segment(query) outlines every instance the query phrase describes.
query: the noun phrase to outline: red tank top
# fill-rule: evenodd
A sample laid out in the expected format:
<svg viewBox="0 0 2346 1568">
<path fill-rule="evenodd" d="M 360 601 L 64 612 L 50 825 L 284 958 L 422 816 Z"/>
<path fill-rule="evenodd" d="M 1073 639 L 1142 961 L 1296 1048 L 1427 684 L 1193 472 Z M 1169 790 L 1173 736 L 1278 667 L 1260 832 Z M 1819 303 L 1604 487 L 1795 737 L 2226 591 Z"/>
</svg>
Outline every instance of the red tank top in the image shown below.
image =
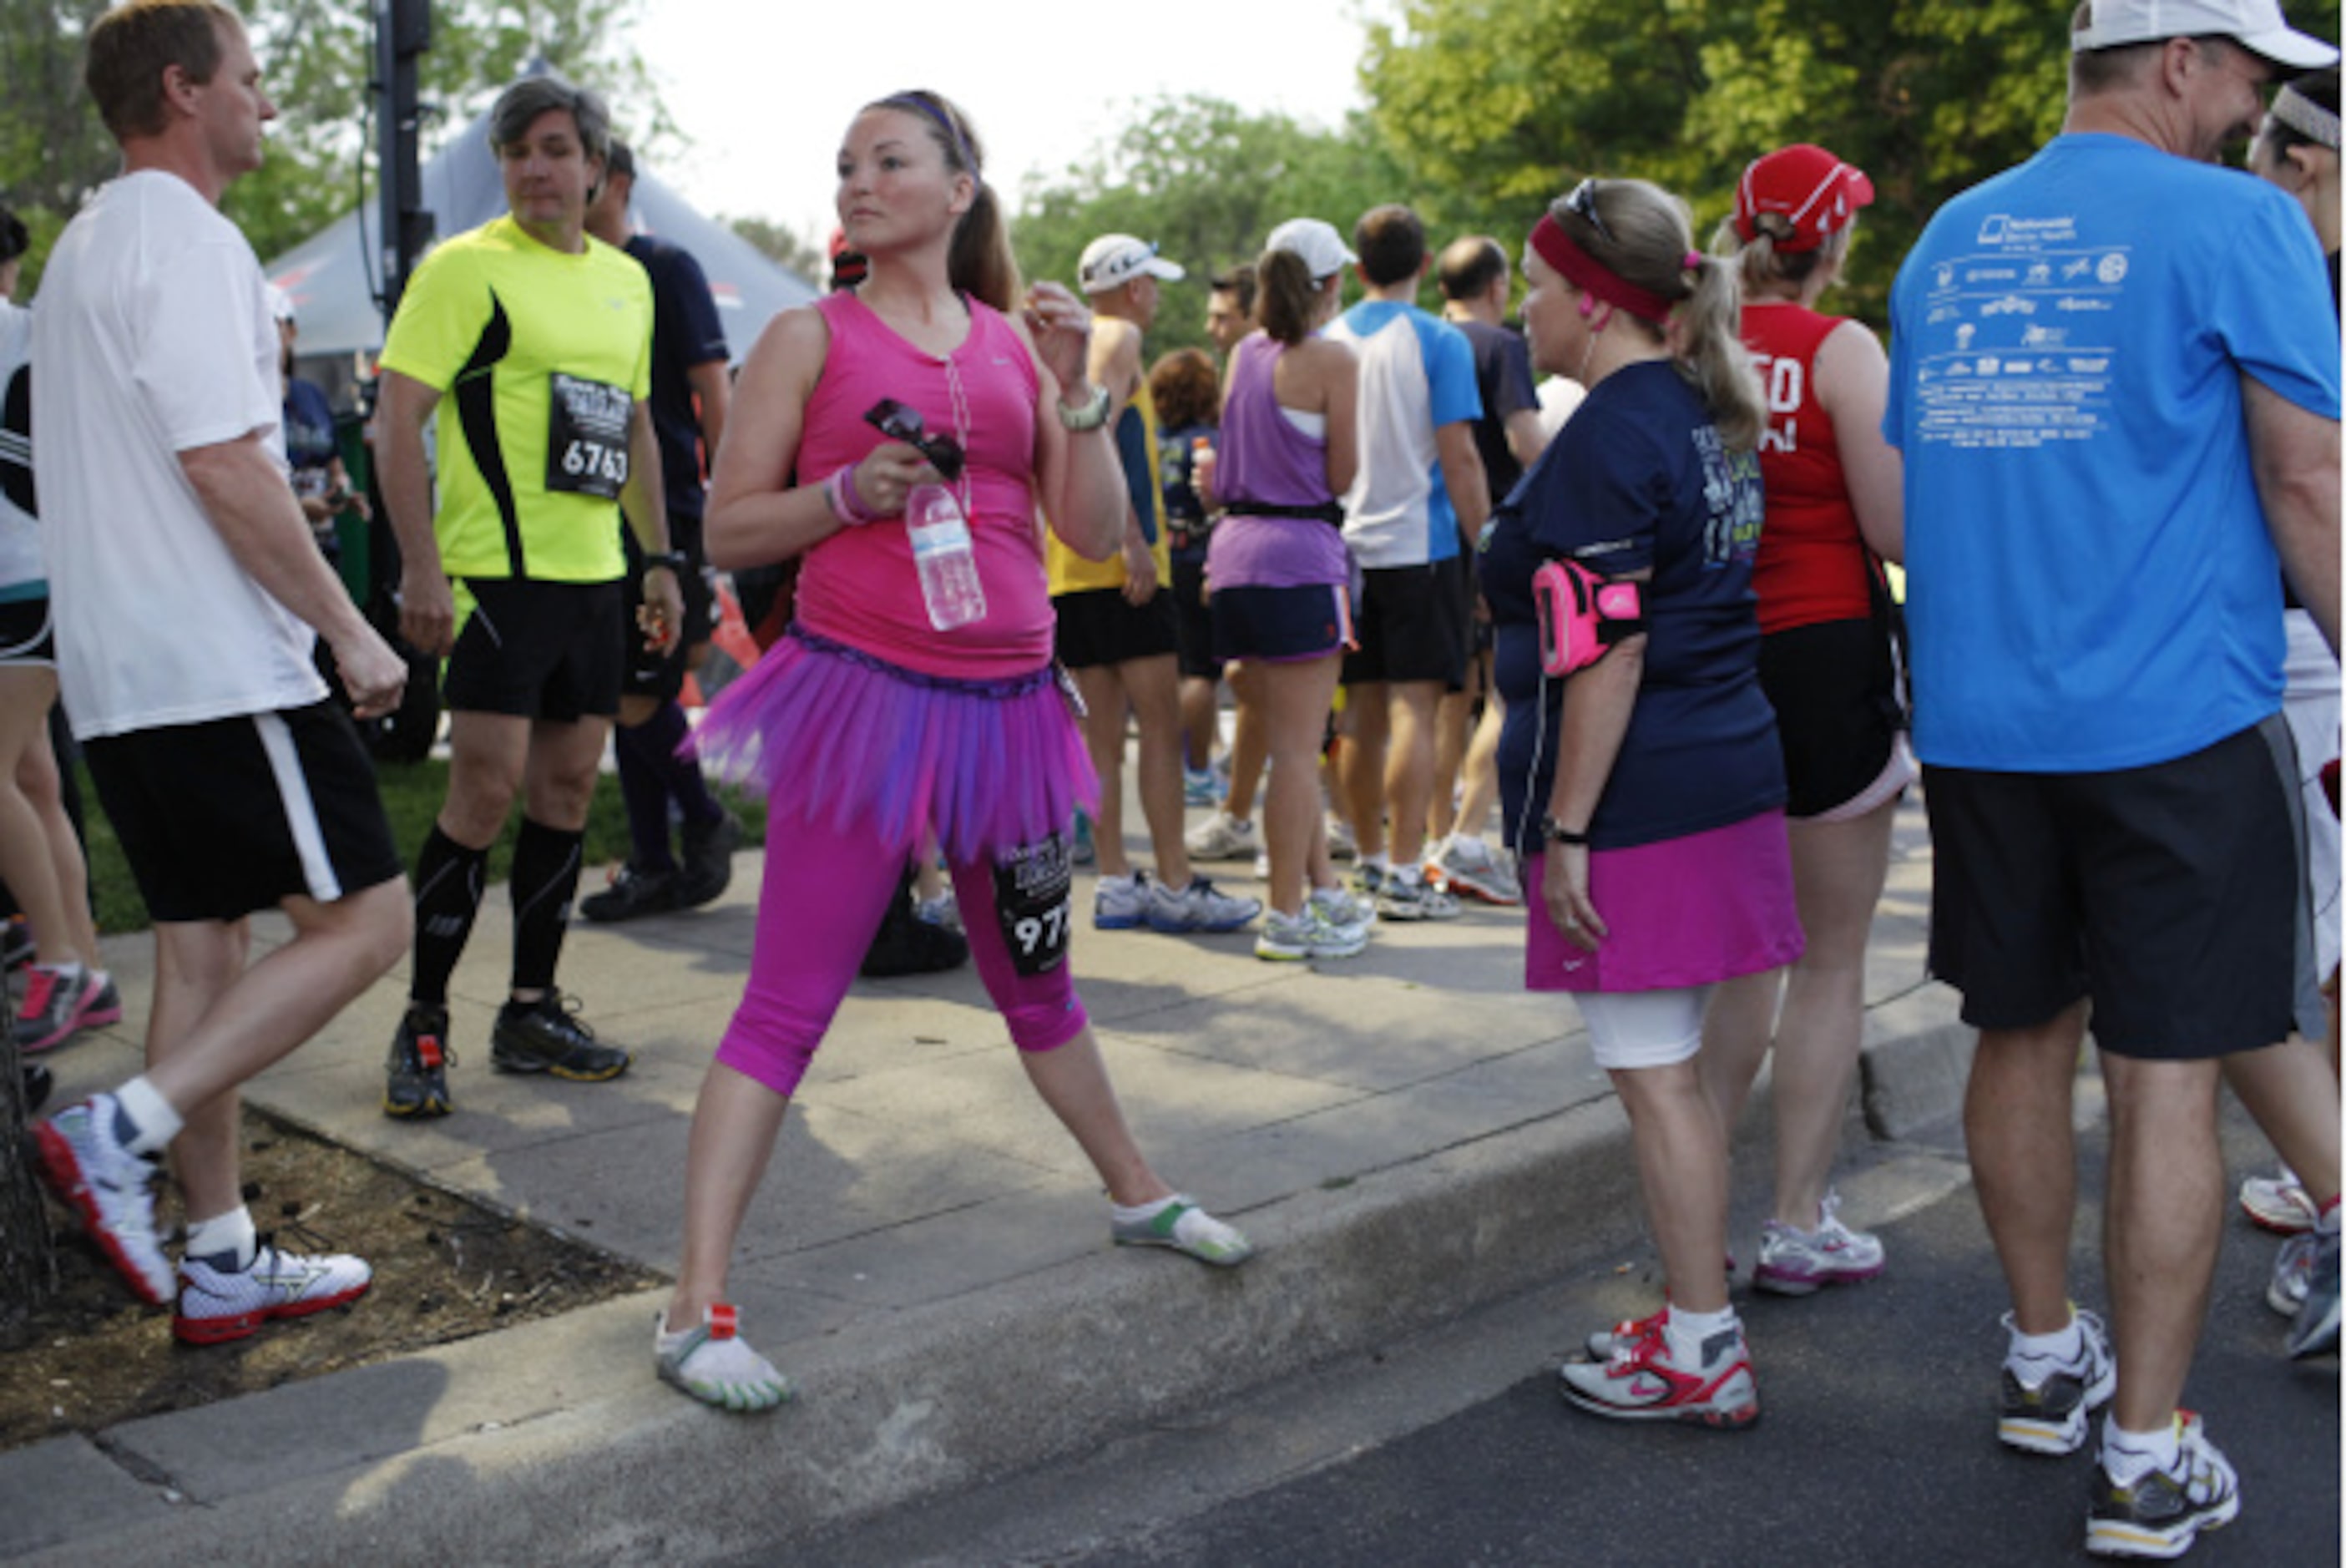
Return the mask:
<svg viewBox="0 0 2346 1568">
<path fill-rule="evenodd" d="M 1767 417 L 1759 455 L 1766 498 L 1766 514 L 1753 575 L 1759 621 L 1763 635 L 1839 619 L 1862 619 L 1872 612 L 1871 562 L 1849 495 L 1831 420 L 1815 397 L 1814 362 L 1819 347 L 1844 319 L 1824 316 L 1792 302 L 1746 305 L 1741 330 L 1765 392 Z"/>
</svg>

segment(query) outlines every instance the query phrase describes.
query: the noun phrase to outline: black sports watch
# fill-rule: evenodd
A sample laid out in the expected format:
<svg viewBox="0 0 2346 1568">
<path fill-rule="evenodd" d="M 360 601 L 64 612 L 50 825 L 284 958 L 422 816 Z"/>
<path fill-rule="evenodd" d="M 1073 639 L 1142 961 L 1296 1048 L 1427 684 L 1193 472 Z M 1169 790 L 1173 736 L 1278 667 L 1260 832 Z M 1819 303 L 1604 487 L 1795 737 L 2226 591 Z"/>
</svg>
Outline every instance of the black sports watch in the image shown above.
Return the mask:
<svg viewBox="0 0 2346 1568">
<path fill-rule="evenodd" d="M 680 575 L 688 565 L 688 558 L 683 551 L 671 549 L 659 552 L 644 552 L 643 556 L 645 570 L 648 571 L 656 567 L 665 566 Z"/>
<path fill-rule="evenodd" d="M 1544 814 L 1538 823 L 1541 833 L 1546 840 L 1572 847 L 1587 847 L 1591 841 L 1589 832 L 1566 830 L 1553 815 Z"/>
</svg>

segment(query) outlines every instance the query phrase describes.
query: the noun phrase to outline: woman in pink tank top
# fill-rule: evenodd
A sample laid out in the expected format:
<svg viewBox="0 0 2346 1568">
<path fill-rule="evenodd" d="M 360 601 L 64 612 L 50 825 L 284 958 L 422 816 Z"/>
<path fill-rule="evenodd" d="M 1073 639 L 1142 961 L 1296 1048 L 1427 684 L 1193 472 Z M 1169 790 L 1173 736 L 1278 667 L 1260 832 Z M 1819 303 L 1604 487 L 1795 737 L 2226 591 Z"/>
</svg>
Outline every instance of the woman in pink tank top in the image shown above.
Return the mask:
<svg viewBox="0 0 2346 1568">
<path fill-rule="evenodd" d="M 838 211 L 849 241 L 871 261 L 860 286 L 775 319 L 746 361 L 710 495 L 706 534 L 711 562 L 730 569 L 805 556 L 791 631 L 712 708 L 699 742 L 704 755 L 754 768 L 769 789 L 768 836 L 756 945 L 746 991 L 702 1085 L 692 1127 L 678 1283 L 655 1335 L 659 1374 L 699 1400 L 736 1410 L 769 1409 L 789 1396 L 787 1380 L 739 1338 L 724 1289 L 734 1242 L 795 1089 L 852 982 L 908 855 L 931 829 L 946 853 L 974 962 L 1038 1091 L 1093 1160 L 1112 1201 L 1116 1242 L 1171 1247 L 1214 1265 L 1243 1262 L 1250 1244 L 1159 1179 L 1127 1129 L 1068 968 L 1070 818 L 1095 786 L 1080 736 L 1050 664 L 1052 625 L 1037 530 L 1037 504 L 1071 547 L 1096 560 L 1117 547 L 1123 478 L 1086 367 L 1089 314 L 1064 287 L 1037 284 L 1014 320 L 1018 275 L 974 132 L 945 98 L 916 90 L 870 104 L 852 123 L 839 153 Z M 921 486 L 943 486 L 958 507 L 983 609 L 938 630 L 904 516 Z M 872 421 L 883 399 L 899 405 L 892 437 Z"/>
</svg>

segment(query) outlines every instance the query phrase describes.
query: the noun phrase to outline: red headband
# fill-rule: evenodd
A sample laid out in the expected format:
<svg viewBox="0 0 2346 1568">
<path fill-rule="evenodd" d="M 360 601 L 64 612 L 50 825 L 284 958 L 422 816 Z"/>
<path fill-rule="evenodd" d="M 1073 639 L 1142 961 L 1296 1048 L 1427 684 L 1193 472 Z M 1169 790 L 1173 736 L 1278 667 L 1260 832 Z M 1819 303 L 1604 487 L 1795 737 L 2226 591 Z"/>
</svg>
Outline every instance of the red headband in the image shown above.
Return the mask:
<svg viewBox="0 0 2346 1568">
<path fill-rule="evenodd" d="M 1574 285 L 1596 298 L 1627 311 L 1658 326 L 1664 324 L 1674 302 L 1620 277 L 1578 245 L 1552 214 L 1544 215 L 1530 234 L 1531 246 L 1547 264 Z"/>
</svg>

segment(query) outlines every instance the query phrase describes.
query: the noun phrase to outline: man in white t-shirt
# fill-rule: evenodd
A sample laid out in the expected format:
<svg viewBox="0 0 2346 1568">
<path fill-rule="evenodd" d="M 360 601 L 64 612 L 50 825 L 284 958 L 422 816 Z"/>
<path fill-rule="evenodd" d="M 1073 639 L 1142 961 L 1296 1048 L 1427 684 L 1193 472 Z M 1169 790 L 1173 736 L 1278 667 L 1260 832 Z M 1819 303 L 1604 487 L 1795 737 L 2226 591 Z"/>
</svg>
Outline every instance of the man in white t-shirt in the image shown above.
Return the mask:
<svg viewBox="0 0 2346 1568">
<path fill-rule="evenodd" d="M 1462 332 L 1413 302 L 1430 263 L 1423 224 L 1406 207 L 1384 205 L 1361 218 L 1353 239 L 1365 297 L 1326 329 L 1328 338 L 1347 343 L 1360 359 L 1359 466 L 1344 502 L 1346 539 L 1364 571 L 1357 648 L 1343 660 L 1352 740 L 1341 755 L 1342 782 L 1358 839 L 1363 884 L 1385 919 L 1413 920 L 1455 916 L 1455 900 L 1428 881 L 1422 865 L 1433 780 L 1436 708 L 1443 691 L 1462 686 L 1469 647 L 1472 546 L 1490 512 L 1487 481 L 1473 433 L 1483 410 L 1471 347 Z"/>
<path fill-rule="evenodd" d="M 260 165 L 263 124 L 275 115 L 237 14 L 209 0 L 136 0 L 102 15 L 88 33 L 87 82 L 124 156 L 124 174 L 96 193 L 51 252 L 35 314 L 34 438 L 62 687 L 93 776 L 155 922 L 158 961 L 145 1073 L 38 1125 L 41 1168 L 142 1299 L 176 1302 L 175 1336 L 199 1345 L 246 1337 L 269 1319 L 300 1316 L 356 1299 L 372 1283 L 367 1265 L 349 1256 L 295 1257 L 258 1238 L 240 1192 L 237 1086 L 301 1044 L 403 954 L 409 929 L 409 894 L 362 745 L 311 662 L 322 636 L 362 718 L 398 703 L 406 666 L 363 621 L 316 547 L 286 474 L 276 338 L 258 260 L 216 205 L 229 183 Z M 149 1185 L 165 1147 L 171 1148 L 190 1225 L 176 1278 L 155 1227 Z M 293 938 L 248 970 L 249 913 L 274 906 L 292 921 Z"/>
</svg>

